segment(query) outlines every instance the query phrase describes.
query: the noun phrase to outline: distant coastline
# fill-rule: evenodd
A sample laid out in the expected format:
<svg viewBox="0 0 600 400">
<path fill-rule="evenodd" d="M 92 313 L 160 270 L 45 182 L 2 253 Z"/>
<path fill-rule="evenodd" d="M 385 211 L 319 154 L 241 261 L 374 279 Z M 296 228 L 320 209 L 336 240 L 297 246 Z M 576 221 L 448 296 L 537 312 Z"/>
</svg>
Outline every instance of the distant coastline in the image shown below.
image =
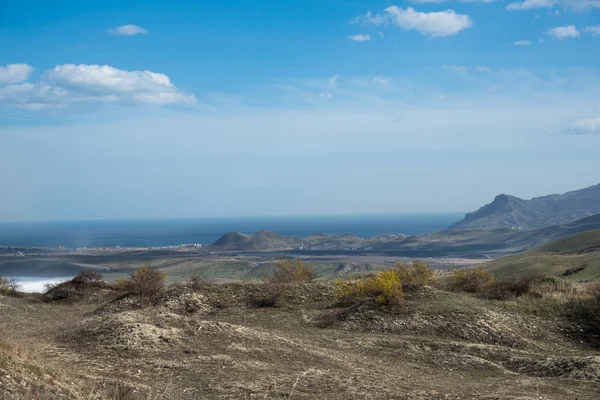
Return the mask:
<svg viewBox="0 0 600 400">
<path fill-rule="evenodd" d="M 305 237 L 315 233 L 332 234 L 349 234 L 364 238 L 390 233 L 412 235 L 434 232 L 446 228 L 463 217 L 465 213 L 419 213 L 386 215 L 316 216 L 294 217 L 258 217 L 146 220 L 109 220 L 46 222 L 22 222 L 0 223 L 0 247 L 59 248 L 70 250 L 89 248 L 176 248 L 192 244 L 205 246 L 214 242 L 227 232 L 235 231 L 250 234 L 266 229 L 285 236 Z"/>
</svg>

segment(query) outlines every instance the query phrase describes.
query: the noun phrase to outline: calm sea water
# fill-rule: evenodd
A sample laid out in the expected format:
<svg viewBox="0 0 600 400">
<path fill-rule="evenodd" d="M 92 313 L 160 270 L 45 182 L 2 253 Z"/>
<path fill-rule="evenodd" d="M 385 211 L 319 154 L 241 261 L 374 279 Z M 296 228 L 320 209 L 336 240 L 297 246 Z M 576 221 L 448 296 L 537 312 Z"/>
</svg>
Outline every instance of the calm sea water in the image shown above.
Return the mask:
<svg viewBox="0 0 600 400">
<path fill-rule="evenodd" d="M 317 232 L 328 234 L 353 234 L 363 238 L 385 233 L 419 234 L 444 229 L 465 215 L 458 213 L 437 213 L 435 214 L 414 214 L 362 216 L 284 217 L 211 218 L 199 219 L 145 220 L 122 220 L 51 222 L 0 223 L 0 246 L 51 247 L 61 246 L 71 248 L 116 246 L 127 247 L 152 247 L 173 246 L 183 244 L 211 244 L 226 232 L 237 231 L 250 234 L 265 229 L 287 236 L 304 237 Z"/>
</svg>

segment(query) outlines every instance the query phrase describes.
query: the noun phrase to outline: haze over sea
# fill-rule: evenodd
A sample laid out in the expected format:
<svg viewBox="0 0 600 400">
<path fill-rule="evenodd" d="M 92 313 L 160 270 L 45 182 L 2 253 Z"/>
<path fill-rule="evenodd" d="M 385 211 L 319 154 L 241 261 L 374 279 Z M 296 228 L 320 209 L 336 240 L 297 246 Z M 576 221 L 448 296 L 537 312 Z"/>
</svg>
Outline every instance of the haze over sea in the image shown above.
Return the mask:
<svg viewBox="0 0 600 400">
<path fill-rule="evenodd" d="M 249 234 L 265 229 L 287 236 L 304 237 L 317 232 L 328 234 L 351 234 L 361 237 L 368 237 L 386 233 L 421 234 L 446 228 L 463 217 L 464 213 L 412 213 L 391 215 L 314 216 L 213 218 L 191 219 L 133 220 L 110 220 L 0 223 L 0 246 L 51 247 L 81 248 L 86 247 L 157 247 L 174 246 L 182 244 L 200 244 L 204 245 L 212 243 L 225 233 L 235 231 Z"/>
</svg>

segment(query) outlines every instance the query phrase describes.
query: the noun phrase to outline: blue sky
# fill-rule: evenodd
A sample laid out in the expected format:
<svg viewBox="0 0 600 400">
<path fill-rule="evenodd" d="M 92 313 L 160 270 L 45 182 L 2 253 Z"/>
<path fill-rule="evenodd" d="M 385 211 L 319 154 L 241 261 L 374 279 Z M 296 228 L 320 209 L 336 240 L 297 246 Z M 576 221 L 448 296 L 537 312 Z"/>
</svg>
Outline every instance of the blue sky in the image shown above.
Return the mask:
<svg viewBox="0 0 600 400">
<path fill-rule="evenodd" d="M 101 2 L 0 0 L 0 179 L 5 189 L 0 197 L 0 221 L 21 220 L 416 212 L 427 211 L 470 211 L 490 201 L 499 192 L 527 198 L 600 183 L 600 0 L 449 1 L 433 0 L 393 1 L 326 0 L 279 1 L 105 1 Z"/>
</svg>

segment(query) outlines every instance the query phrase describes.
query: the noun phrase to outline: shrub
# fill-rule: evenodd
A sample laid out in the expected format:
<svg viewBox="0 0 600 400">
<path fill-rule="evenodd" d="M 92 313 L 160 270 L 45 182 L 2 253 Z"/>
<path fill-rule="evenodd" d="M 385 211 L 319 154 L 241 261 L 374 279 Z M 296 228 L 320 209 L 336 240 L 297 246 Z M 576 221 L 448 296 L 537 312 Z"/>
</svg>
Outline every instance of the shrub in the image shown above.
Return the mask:
<svg viewBox="0 0 600 400">
<path fill-rule="evenodd" d="M 285 290 L 284 284 L 275 282 L 266 282 L 263 286 L 264 290 L 253 295 L 250 300 L 250 305 L 256 307 L 260 308 L 267 307 L 275 307 L 279 306 L 280 300 Z"/>
<path fill-rule="evenodd" d="M 79 272 L 79 274 L 71 280 L 71 283 L 75 284 L 100 285 L 105 284 L 103 277 L 103 275 L 97 272 L 90 270 L 86 270 Z"/>
<path fill-rule="evenodd" d="M 5 295 L 14 295 L 18 294 L 19 290 L 20 290 L 21 286 L 17 278 L 6 278 L 0 277 L 0 294 Z"/>
<path fill-rule="evenodd" d="M 335 284 L 334 290 L 336 298 L 340 304 L 348 305 L 367 299 L 374 299 L 378 304 L 388 306 L 397 306 L 403 301 L 404 293 L 399 270 L 390 270 L 378 272 L 375 276 L 354 281 L 348 281 L 338 280 Z"/>
<path fill-rule="evenodd" d="M 277 261 L 276 266 L 270 278 L 271 282 L 289 284 L 310 282 L 316 279 L 317 275 L 312 266 L 299 259 L 293 259 L 283 258 Z"/>
<path fill-rule="evenodd" d="M 155 300 L 162 294 L 165 289 L 166 273 L 155 270 L 149 264 L 145 264 L 130 273 L 130 277 L 127 279 L 121 278 L 116 280 L 114 285 L 115 289 L 132 292 L 150 300 Z"/>
<path fill-rule="evenodd" d="M 342 305 L 350 305 L 354 304 L 363 299 L 367 297 L 365 287 L 365 279 L 351 281 L 347 280 L 338 279 L 335 283 L 334 288 L 334 293 L 338 303 Z"/>
<path fill-rule="evenodd" d="M 7 295 L 11 292 L 10 291 L 8 283 L 8 280 L 0 276 L 0 294 L 3 295 Z"/>
<path fill-rule="evenodd" d="M 419 261 L 413 261 L 411 266 L 409 268 L 405 263 L 398 262 L 395 267 L 398 271 L 400 280 L 405 290 L 430 285 L 436 281 L 434 273 L 425 262 Z"/>
<path fill-rule="evenodd" d="M 449 283 L 449 289 L 459 291 L 470 293 L 478 293 L 491 285 L 495 280 L 494 275 L 483 268 L 478 268 L 474 269 L 461 269 L 454 271 Z"/>
<path fill-rule="evenodd" d="M 114 283 L 113 287 L 118 291 L 130 291 L 131 285 L 131 281 L 125 278 L 117 278 Z"/>
</svg>

